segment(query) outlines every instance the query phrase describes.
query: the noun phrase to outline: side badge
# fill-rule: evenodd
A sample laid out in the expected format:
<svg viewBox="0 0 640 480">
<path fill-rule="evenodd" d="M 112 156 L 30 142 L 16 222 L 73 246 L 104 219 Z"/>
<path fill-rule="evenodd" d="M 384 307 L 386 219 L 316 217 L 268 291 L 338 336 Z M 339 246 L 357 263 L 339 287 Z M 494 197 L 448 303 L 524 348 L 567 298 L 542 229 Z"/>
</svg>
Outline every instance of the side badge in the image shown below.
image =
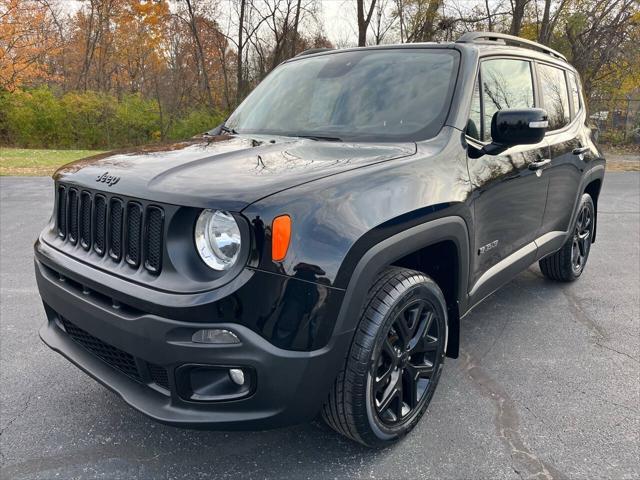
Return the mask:
<svg viewBox="0 0 640 480">
<path fill-rule="evenodd" d="M 497 246 L 499 242 L 498 240 L 495 240 L 490 243 L 479 248 L 478 253 L 478 255 L 481 255 L 497 247 Z"/>
</svg>

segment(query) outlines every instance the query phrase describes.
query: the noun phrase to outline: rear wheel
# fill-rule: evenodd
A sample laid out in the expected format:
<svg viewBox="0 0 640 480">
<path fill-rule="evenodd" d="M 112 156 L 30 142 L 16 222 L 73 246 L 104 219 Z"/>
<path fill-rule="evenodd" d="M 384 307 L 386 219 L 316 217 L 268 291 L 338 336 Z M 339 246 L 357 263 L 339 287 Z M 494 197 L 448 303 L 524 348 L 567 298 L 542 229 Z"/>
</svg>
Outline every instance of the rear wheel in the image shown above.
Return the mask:
<svg viewBox="0 0 640 480">
<path fill-rule="evenodd" d="M 398 440 L 414 427 L 426 410 L 436 388 L 443 365 L 447 332 L 446 304 L 441 289 L 428 277 L 416 271 L 392 267 L 383 272 L 371 288 L 343 371 L 338 375 L 322 413 L 323 418 L 336 431 L 368 446 L 383 446 Z"/>
<path fill-rule="evenodd" d="M 589 194 L 583 194 L 579 207 L 578 212 L 571 235 L 569 237 L 561 249 L 555 253 L 540 260 L 539 265 L 542 272 L 547 278 L 558 281 L 568 282 L 576 279 L 583 273 L 590 252 L 595 222 L 595 210 L 593 202 Z"/>
</svg>

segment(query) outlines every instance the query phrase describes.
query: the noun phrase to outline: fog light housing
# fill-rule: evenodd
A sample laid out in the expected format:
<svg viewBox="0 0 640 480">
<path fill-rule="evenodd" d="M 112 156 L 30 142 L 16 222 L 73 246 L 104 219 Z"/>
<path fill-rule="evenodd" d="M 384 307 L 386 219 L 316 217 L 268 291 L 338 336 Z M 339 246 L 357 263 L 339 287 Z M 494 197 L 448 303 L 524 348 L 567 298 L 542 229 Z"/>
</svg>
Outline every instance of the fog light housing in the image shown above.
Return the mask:
<svg viewBox="0 0 640 480">
<path fill-rule="evenodd" d="M 192 336 L 192 342 L 196 343 L 217 344 L 237 344 L 241 343 L 236 334 L 226 329 L 203 329 L 195 332 Z"/>
<path fill-rule="evenodd" d="M 256 371 L 249 367 L 208 365 L 200 364 L 187 364 L 176 369 L 177 394 L 184 400 L 198 402 L 213 402 L 234 400 L 250 396 L 255 391 L 256 383 Z"/>
</svg>

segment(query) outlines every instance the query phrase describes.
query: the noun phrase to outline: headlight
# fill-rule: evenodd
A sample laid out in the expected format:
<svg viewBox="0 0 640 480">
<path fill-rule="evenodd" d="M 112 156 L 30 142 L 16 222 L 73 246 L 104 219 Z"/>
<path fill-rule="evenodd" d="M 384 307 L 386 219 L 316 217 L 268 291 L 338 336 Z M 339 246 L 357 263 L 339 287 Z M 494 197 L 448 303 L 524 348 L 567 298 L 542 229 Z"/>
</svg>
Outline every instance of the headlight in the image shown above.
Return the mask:
<svg viewBox="0 0 640 480">
<path fill-rule="evenodd" d="M 239 227 L 233 216 L 227 212 L 207 209 L 202 212 L 197 221 L 195 229 L 195 241 L 198 252 L 203 261 L 210 267 L 215 270 L 222 271 L 230 269 L 236 262 L 240 253 L 241 241 L 241 235 Z"/>
</svg>

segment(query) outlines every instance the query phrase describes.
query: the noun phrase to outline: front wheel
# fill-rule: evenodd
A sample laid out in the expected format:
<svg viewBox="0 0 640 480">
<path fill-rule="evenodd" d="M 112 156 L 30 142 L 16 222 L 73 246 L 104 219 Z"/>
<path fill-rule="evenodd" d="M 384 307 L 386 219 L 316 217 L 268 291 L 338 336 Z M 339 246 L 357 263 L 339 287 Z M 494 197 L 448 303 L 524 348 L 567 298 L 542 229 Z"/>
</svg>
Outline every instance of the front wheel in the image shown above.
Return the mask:
<svg viewBox="0 0 640 480">
<path fill-rule="evenodd" d="M 437 386 L 444 360 L 447 334 L 447 312 L 444 296 L 435 282 L 421 273 L 406 269 L 391 267 L 382 273 L 371 288 L 344 367 L 336 379 L 322 412 L 323 419 L 337 432 L 370 447 L 384 446 L 400 439 L 414 427 L 425 412 Z"/>
<path fill-rule="evenodd" d="M 555 253 L 540 260 L 539 265 L 542 272 L 547 278 L 558 281 L 569 282 L 577 279 L 583 273 L 590 251 L 592 242 L 595 223 L 595 209 L 591 195 L 584 193 L 579 204 L 578 213 L 571 234 L 561 249 Z"/>
</svg>

